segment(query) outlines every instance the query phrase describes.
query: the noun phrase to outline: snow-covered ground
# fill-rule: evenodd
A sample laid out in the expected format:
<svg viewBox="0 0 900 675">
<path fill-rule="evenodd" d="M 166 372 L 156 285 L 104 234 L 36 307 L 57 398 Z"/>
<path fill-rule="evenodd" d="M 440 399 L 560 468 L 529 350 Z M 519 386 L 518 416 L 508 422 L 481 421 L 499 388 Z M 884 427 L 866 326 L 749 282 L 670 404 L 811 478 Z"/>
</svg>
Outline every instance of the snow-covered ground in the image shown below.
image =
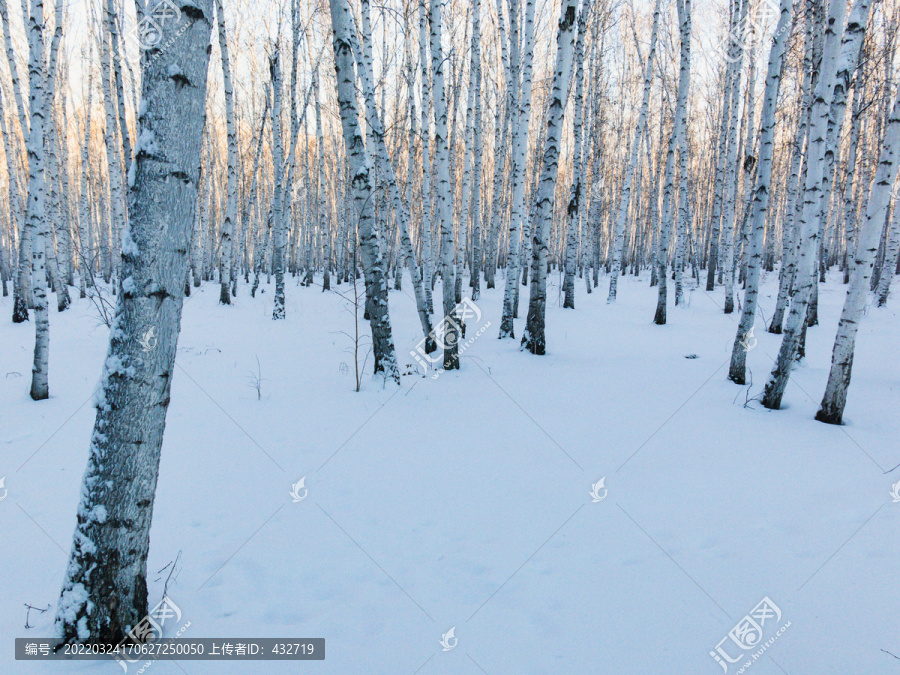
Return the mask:
<svg viewBox="0 0 900 675">
<path fill-rule="evenodd" d="M 727 671 L 789 675 L 900 673 L 900 587 L 898 583 L 900 508 L 889 492 L 900 479 L 900 436 L 897 302 L 868 312 L 859 335 L 844 428 L 813 421 L 825 384 L 844 288 L 835 276 L 820 290 L 821 325 L 809 331 L 807 360 L 794 370 L 782 411 L 770 412 L 751 399 L 761 391 L 780 341 L 758 324 L 748 361 L 755 381 L 748 391 L 725 380 L 738 315 L 722 315 L 722 292 L 691 291 L 683 308 L 670 307 L 667 327 L 651 324 L 656 295 L 645 280 L 622 279 L 617 305 L 606 305 L 606 281 L 589 297 L 579 279 L 577 311 L 562 310 L 555 274 L 547 316 L 549 354 L 540 358 L 519 351 L 517 341 L 497 341 L 502 289 L 483 293 L 480 323 L 470 319 L 468 337 L 491 323 L 464 353 L 460 372 L 404 375 L 401 389 L 384 388 L 367 363 L 362 392 L 353 392 L 352 318 L 337 295 L 288 283 L 287 321 L 271 321 L 272 285 L 254 301 L 242 285 L 235 307 L 219 307 L 217 285 L 205 285 L 186 301 L 151 535 L 150 603 L 159 602 L 169 569 L 156 573 L 180 555 L 168 593 L 183 613 L 184 637 L 325 637 L 326 661 L 290 662 L 157 661 L 150 673 L 518 674 L 523 673 L 723 673 L 710 652 L 741 653 L 728 632 L 754 616 L 769 647 L 753 662 L 754 647 Z M 106 349 L 107 332 L 87 300 L 51 318 L 50 400 L 37 403 L 28 398 L 34 324 L 11 325 L 11 298 L 3 298 L 0 315 L 0 505 L 0 673 L 121 673 L 112 662 L 28 663 L 13 661 L 13 637 L 48 637 L 67 559 L 94 415 L 91 400 Z M 412 371 L 419 332 L 413 301 L 406 293 L 391 291 L 391 312 L 399 363 Z M 760 301 L 767 319 L 774 304 L 775 276 L 769 274 Z M 30 613 L 32 628 L 25 630 L 26 603 L 51 611 Z M 251 384 L 259 360 L 261 400 Z M 761 611 L 766 596 L 782 615 Z"/>
</svg>

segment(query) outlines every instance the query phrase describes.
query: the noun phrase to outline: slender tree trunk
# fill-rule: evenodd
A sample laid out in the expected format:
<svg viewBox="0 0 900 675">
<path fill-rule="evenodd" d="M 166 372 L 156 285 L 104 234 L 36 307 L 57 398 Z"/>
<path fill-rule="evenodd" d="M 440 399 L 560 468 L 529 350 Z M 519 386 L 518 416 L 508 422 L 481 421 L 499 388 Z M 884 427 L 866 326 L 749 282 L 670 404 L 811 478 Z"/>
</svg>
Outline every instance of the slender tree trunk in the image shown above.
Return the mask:
<svg viewBox="0 0 900 675">
<path fill-rule="evenodd" d="M 566 0 L 561 9 L 557 37 L 557 50 L 547 116 L 546 136 L 539 187 L 536 192 L 534 215 L 532 221 L 532 233 L 533 278 L 530 287 L 528 315 L 521 345 L 533 354 L 543 356 L 546 352 L 545 322 L 546 318 L 546 286 L 548 251 L 547 236 L 553 213 L 562 128 L 573 64 L 573 52 L 578 23 L 576 19 L 576 0 Z M 588 11 L 589 4 L 582 6 L 582 12 Z"/>
<path fill-rule="evenodd" d="M 856 337 L 864 313 L 884 218 L 890 205 L 892 188 L 897 176 L 900 147 L 900 91 L 898 93 L 883 140 L 881 154 L 869 198 L 865 220 L 860 230 L 853 270 L 834 345 L 831 367 L 825 393 L 816 420 L 832 424 L 841 424 L 851 375 Z"/>
<path fill-rule="evenodd" d="M 653 12 L 653 21 L 650 39 L 650 45 L 643 76 L 643 97 L 637 123 L 632 136 L 630 154 L 620 195 L 615 225 L 612 266 L 607 303 L 615 303 L 617 294 L 617 284 L 621 271 L 620 266 L 623 252 L 625 229 L 635 171 L 642 138 L 647 122 L 655 59 L 661 2 L 656 0 Z"/>
<path fill-rule="evenodd" d="M 430 38 L 435 118 L 435 131 L 434 135 L 437 182 L 436 220 L 440 224 L 441 238 L 441 274 L 444 314 L 442 339 L 444 348 L 443 370 L 459 369 L 458 343 L 459 329 L 455 319 L 455 292 L 452 208 L 451 203 L 449 167 L 449 150 L 447 142 L 447 109 L 444 79 L 444 62 L 441 43 L 442 25 L 442 4 L 440 0 L 430 0 Z"/>
<path fill-rule="evenodd" d="M 518 25 L 519 0 L 510 0 L 510 78 L 508 84 L 508 109 L 517 111 L 517 120 L 513 128 L 512 183 L 512 207 L 508 229 L 508 251 L 504 299 L 499 338 L 514 338 L 514 319 L 517 315 L 519 262 L 520 258 L 520 234 L 524 242 L 524 224 L 526 216 L 525 195 L 528 135 L 531 113 L 533 58 L 533 30 L 534 0 L 526 0 L 523 42 L 524 46 L 520 53 Z M 521 62 L 521 89 L 519 86 Z"/>
<path fill-rule="evenodd" d="M 789 37 L 793 0 L 781 0 L 780 15 L 771 45 L 759 131 L 759 157 L 756 186 L 751 204 L 752 214 L 746 285 L 742 314 L 733 346 L 729 375 L 729 379 L 742 386 L 746 380 L 746 355 L 754 338 L 752 333 L 755 322 L 758 302 L 759 284 L 763 252 L 762 247 L 769 205 L 777 106 L 783 68 L 785 50 Z"/>
<path fill-rule="evenodd" d="M 344 0 L 330 0 L 338 102 L 351 179 L 350 184 L 352 202 L 351 211 L 357 224 L 366 284 L 371 290 L 366 293 L 373 299 L 369 311 L 376 373 L 383 372 L 385 379 L 399 384 L 400 380 L 392 336 L 388 307 L 388 290 L 374 217 L 372 174 L 371 165 L 358 124 L 352 50 L 352 18 L 349 7 Z"/>
<path fill-rule="evenodd" d="M 231 275 L 233 259 L 235 225 L 238 151 L 234 107 L 234 93 L 231 72 L 223 6 L 222 0 L 216 0 L 216 9 L 218 29 L 218 38 L 223 72 L 227 142 L 227 202 L 221 230 L 220 286 L 219 304 L 231 305 Z"/>
<path fill-rule="evenodd" d="M 671 203 L 674 186 L 674 154 L 682 135 L 686 133 L 687 102 L 690 80 L 691 0 L 679 0 L 677 5 L 680 27 L 681 45 L 678 87 L 672 133 L 669 141 L 666 159 L 661 231 L 659 237 L 659 246 L 657 250 L 658 279 L 658 300 L 654 320 L 657 325 L 664 325 L 667 320 L 667 264 L 671 233 L 674 228 L 674 210 Z M 688 195 L 682 195 L 680 199 L 686 199 Z"/>
<path fill-rule="evenodd" d="M 819 78 L 813 99 L 812 122 L 809 138 L 806 184 L 801 222 L 800 245 L 797 276 L 798 286 L 793 299 L 777 361 L 765 389 L 762 402 L 768 409 L 779 409 L 806 323 L 808 305 L 814 283 L 819 244 L 819 217 L 822 211 L 820 201 L 822 194 L 824 163 L 829 112 L 835 85 L 837 66 L 836 61 L 840 45 L 846 7 L 844 0 L 832 0 L 827 24 Z"/>
<path fill-rule="evenodd" d="M 49 398 L 48 372 L 49 350 L 49 315 L 48 311 L 46 253 L 49 235 L 48 220 L 46 215 L 44 174 L 45 128 L 47 113 L 44 96 L 46 76 L 44 69 L 43 46 L 44 23 L 43 0 L 32 0 L 28 25 L 29 53 L 29 66 L 30 131 L 28 142 L 28 160 L 29 174 L 26 219 L 30 224 L 34 239 L 32 243 L 32 284 L 34 296 L 35 324 L 35 343 L 32 381 L 30 395 L 35 401 Z"/>
</svg>

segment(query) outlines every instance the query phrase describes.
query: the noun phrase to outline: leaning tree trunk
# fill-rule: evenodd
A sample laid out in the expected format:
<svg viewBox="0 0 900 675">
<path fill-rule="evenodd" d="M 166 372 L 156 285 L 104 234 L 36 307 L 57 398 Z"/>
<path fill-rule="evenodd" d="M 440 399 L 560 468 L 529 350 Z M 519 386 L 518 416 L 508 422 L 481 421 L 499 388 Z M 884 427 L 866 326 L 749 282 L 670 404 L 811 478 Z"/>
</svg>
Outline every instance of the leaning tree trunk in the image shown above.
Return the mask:
<svg viewBox="0 0 900 675">
<path fill-rule="evenodd" d="M 763 252 L 762 248 L 769 203 L 776 121 L 776 109 L 781 81 L 785 50 L 789 35 L 793 0 L 781 0 L 780 15 L 770 52 L 759 132 L 759 157 L 756 186 L 751 205 L 752 217 L 744 304 L 732 351 L 729 378 L 737 384 L 745 384 L 746 358 L 751 332 L 754 326 L 758 301 L 759 283 Z"/>
<path fill-rule="evenodd" d="M 889 237 L 880 274 L 876 293 L 878 306 L 882 307 L 886 305 L 889 293 L 891 282 L 896 270 L 898 259 L 898 253 L 900 253 L 900 209 L 895 206 L 892 221 L 890 228 Z"/>
<path fill-rule="evenodd" d="M 152 511 L 181 318 L 192 226 L 196 206 L 212 19 L 212 0 L 182 0 L 183 28 L 173 35 L 168 49 L 153 56 L 145 51 L 142 66 L 142 101 L 129 222 L 123 236 L 121 268 L 123 277 L 97 404 L 97 410 L 71 554 L 56 617 L 56 628 L 66 643 L 117 643 L 148 614 L 147 559 Z"/>
<path fill-rule="evenodd" d="M 557 50 L 547 116 L 547 127 L 540 180 L 536 195 L 532 229 L 533 278 L 529 288 L 529 306 L 525 330 L 520 344 L 534 355 L 544 355 L 546 351 L 545 318 L 546 312 L 546 287 L 549 225 L 552 220 L 563 122 L 573 65 L 573 52 L 577 27 L 576 16 L 577 0 L 568 0 L 562 5 L 557 36 Z M 584 5 L 581 12 L 588 11 L 589 4 Z"/>
<path fill-rule="evenodd" d="M 762 404 L 770 409 L 779 409 L 806 323 L 808 306 L 813 286 L 817 282 L 816 271 L 819 243 L 819 218 L 822 212 L 820 201 L 822 193 L 829 111 L 833 95 L 837 71 L 836 62 L 840 46 L 846 7 L 844 0 L 831 0 L 819 75 L 813 101 L 812 116 L 808 147 L 807 175 L 801 223 L 800 246 L 797 269 L 797 290 L 793 299 L 778 357 L 764 391 Z"/>
<path fill-rule="evenodd" d="M 831 368 L 825 393 L 816 420 L 832 424 L 841 424 L 848 389 L 850 382 L 856 336 L 864 313 L 884 218 L 890 203 L 892 186 L 897 176 L 898 154 L 900 150 L 900 91 L 898 93 L 883 141 L 880 159 L 868 201 L 865 220 L 857 237 L 858 241 L 853 270 L 834 345 Z"/>
<path fill-rule="evenodd" d="M 388 309 L 388 289 L 375 221 L 373 194 L 372 169 L 359 126 L 352 52 L 352 17 L 346 0 L 330 0 L 338 103 L 350 174 L 350 189 L 352 201 L 350 212 L 355 218 L 368 295 L 372 300 L 369 309 L 375 367 L 375 373 L 383 372 L 385 378 L 399 384 L 400 378 L 395 354 Z"/>
</svg>

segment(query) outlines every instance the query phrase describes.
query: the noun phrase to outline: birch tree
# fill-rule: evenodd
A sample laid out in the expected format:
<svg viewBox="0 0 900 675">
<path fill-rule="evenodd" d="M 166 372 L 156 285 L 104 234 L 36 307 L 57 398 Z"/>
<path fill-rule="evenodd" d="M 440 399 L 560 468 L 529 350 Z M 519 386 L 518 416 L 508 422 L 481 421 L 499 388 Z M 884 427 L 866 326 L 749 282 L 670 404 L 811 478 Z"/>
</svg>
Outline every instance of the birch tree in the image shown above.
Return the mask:
<svg viewBox="0 0 900 675">
<path fill-rule="evenodd" d="M 748 337 L 755 324 L 758 303 L 759 283 L 763 253 L 762 249 L 769 204 L 776 122 L 775 118 L 783 70 L 784 56 L 789 35 L 794 0 L 781 0 L 780 15 L 771 44 L 759 130 L 759 155 L 756 184 L 751 205 L 752 213 L 750 226 L 752 231 L 749 245 L 747 274 L 743 309 L 732 351 L 729 378 L 737 384 L 745 384 Z"/>
<path fill-rule="evenodd" d="M 526 326 L 521 343 L 531 354 L 544 355 L 546 351 L 546 340 L 545 329 L 547 258 L 548 254 L 547 233 L 553 212 L 560 148 L 561 133 L 571 77 L 576 28 L 576 0 L 567 0 L 562 5 L 557 34 L 557 51 L 547 113 L 546 132 L 540 181 L 537 191 L 532 221 L 532 281 L 530 285 L 529 305 Z M 587 2 L 581 12 L 587 10 Z"/>
<path fill-rule="evenodd" d="M 238 149 L 234 105 L 234 94 L 222 0 L 216 0 L 216 9 L 218 29 L 218 36 L 223 74 L 227 138 L 227 202 L 221 230 L 220 289 L 219 304 L 231 304 L 231 274 L 233 259 L 236 206 Z"/>
<path fill-rule="evenodd" d="M 584 83 L 584 46 L 587 23 L 587 14 L 583 9 L 579 17 L 578 34 L 576 39 L 574 56 L 575 62 L 575 94 L 573 104 L 573 176 L 566 213 L 567 229 L 564 269 L 564 308 L 575 309 L 575 273 L 577 249 L 577 230 L 579 223 L 579 210 L 583 187 L 582 186 L 583 168 L 582 145 Z"/>
<path fill-rule="evenodd" d="M 44 159 L 45 129 L 47 114 L 44 95 L 46 75 L 44 69 L 44 21 L 43 0 L 32 0 L 28 24 L 29 59 L 28 63 L 30 127 L 27 147 L 29 176 L 28 181 L 28 199 L 26 207 L 26 220 L 30 225 L 33 234 L 31 267 L 35 320 L 35 342 L 32 379 L 30 395 L 33 400 L 43 400 L 49 397 L 48 371 L 49 363 L 49 316 L 47 294 L 47 241 L 50 234 L 45 209 Z"/>
<path fill-rule="evenodd" d="M 459 369 L 458 343 L 459 333 L 456 322 L 450 319 L 455 315 L 455 293 L 453 231 L 449 166 L 450 162 L 447 138 L 447 121 L 448 117 L 444 76 L 444 60 L 442 52 L 442 0 L 430 0 L 430 39 L 435 125 L 434 139 L 437 182 L 436 217 L 441 233 L 441 273 L 444 320 L 442 324 L 444 328 L 442 339 L 444 346 L 443 370 Z"/>
<path fill-rule="evenodd" d="M 667 320 L 667 267 L 671 233 L 674 228 L 674 210 L 671 203 L 674 186 L 674 155 L 682 137 L 686 133 L 687 115 L 687 104 L 690 82 L 691 52 L 690 48 L 691 30 L 691 0 L 676 0 L 680 27 L 680 60 L 678 86 L 673 126 L 668 145 L 665 166 L 665 174 L 661 230 L 657 250 L 657 263 L 658 297 L 654 320 L 657 325 L 664 325 Z"/>
<path fill-rule="evenodd" d="M 520 256 L 520 236 L 524 237 L 523 226 L 527 215 L 525 204 L 525 189 L 528 137 L 531 113 L 533 62 L 533 32 L 534 0 L 526 0 L 521 57 L 519 47 L 518 16 L 519 0 L 509 0 L 510 22 L 510 78 L 507 86 L 512 88 L 508 99 L 510 109 L 518 111 L 513 129 L 512 182 L 512 205 L 508 229 L 508 250 L 503 308 L 498 338 L 514 338 L 514 319 L 517 313 L 519 264 Z M 521 87 L 519 87 L 521 62 Z"/>
<path fill-rule="evenodd" d="M 388 308 L 388 288 L 375 220 L 373 200 L 372 168 L 359 126 L 352 52 L 352 16 L 345 0 L 330 0 L 338 104 L 340 109 L 341 123 L 350 174 L 351 213 L 355 220 L 368 295 L 371 300 L 368 307 L 372 337 L 375 373 L 383 373 L 386 380 L 399 384 L 400 378 L 395 354 Z"/>
<path fill-rule="evenodd" d="M 867 301 L 884 219 L 890 205 L 892 188 L 897 176 L 900 147 L 900 90 L 897 97 L 888 121 L 878 165 L 867 204 L 865 220 L 859 232 L 853 269 L 834 344 L 831 367 L 825 393 L 815 419 L 832 424 L 841 424 L 851 375 L 856 338 Z"/>
<path fill-rule="evenodd" d="M 840 46 L 846 7 L 844 0 L 831 0 L 826 28 L 819 78 L 812 103 L 812 124 L 809 135 L 806 184 L 804 192 L 803 210 L 800 225 L 800 247 L 797 269 L 797 289 L 792 302 L 781 346 L 775 366 L 766 385 L 762 401 L 763 405 L 771 410 L 780 408 L 783 394 L 789 379 L 807 317 L 807 310 L 813 286 L 816 282 L 816 263 L 818 255 L 822 189 L 829 113 L 835 85 L 837 69 L 836 61 Z"/>
<path fill-rule="evenodd" d="M 612 265 L 607 303 L 616 302 L 618 280 L 621 270 L 622 251 L 624 244 L 625 227 L 641 141 L 647 121 L 655 60 L 661 0 L 656 0 L 653 11 L 649 50 L 643 76 L 643 89 L 642 102 L 637 122 L 632 137 L 629 157 L 621 190 L 615 224 L 614 245 L 612 252 Z"/>
<path fill-rule="evenodd" d="M 135 151 L 134 181 L 129 200 L 130 219 L 122 237 L 122 281 L 96 405 L 97 413 L 77 516 L 77 526 L 55 621 L 58 634 L 67 643 L 119 643 L 148 614 L 147 559 L 152 512 L 179 331 L 192 227 L 197 199 L 212 19 L 212 0 L 180 0 L 183 27 L 172 33 L 167 50 L 143 54 L 139 133 Z M 151 333 L 156 339 L 156 347 L 144 352 L 140 340 Z"/>
</svg>

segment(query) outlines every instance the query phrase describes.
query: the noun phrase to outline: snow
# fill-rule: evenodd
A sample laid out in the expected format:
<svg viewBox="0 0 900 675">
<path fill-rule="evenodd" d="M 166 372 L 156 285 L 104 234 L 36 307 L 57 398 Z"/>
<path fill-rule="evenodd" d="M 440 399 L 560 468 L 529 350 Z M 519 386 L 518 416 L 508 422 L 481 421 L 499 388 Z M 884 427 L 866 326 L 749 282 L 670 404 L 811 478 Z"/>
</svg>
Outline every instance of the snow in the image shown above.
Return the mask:
<svg viewBox="0 0 900 675">
<path fill-rule="evenodd" d="M 723 292 L 686 291 L 684 307 L 669 306 L 669 326 L 652 325 L 657 290 L 630 276 L 620 278 L 617 304 L 606 305 L 607 279 L 588 297 L 579 278 L 575 310 L 562 310 L 557 273 L 548 278 L 547 357 L 520 352 L 519 341 L 497 341 L 504 278 L 476 303 L 484 315 L 468 322 L 466 344 L 489 320 L 492 324 L 462 354 L 462 370 L 424 376 L 411 354 L 422 340 L 408 275 L 402 292 L 390 291 L 391 321 L 403 383 L 399 389 L 371 376 L 371 355 L 360 394 L 353 391 L 352 320 L 337 295 L 287 282 L 287 319 L 271 321 L 272 292 L 251 297 L 242 283 L 233 307 L 220 307 L 217 284 L 207 284 L 186 300 L 155 503 L 148 572 L 151 608 L 162 596 L 167 564 L 182 554 L 167 593 L 182 611 L 187 637 L 325 637 L 325 662 L 155 662 L 153 674 L 284 673 L 612 673 L 723 673 L 712 655 L 734 626 L 767 596 L 783 613 L 778 625 L 764 625 L 765 652 L 746 672 L 761 675 L 894 673 L 900 648 L 897 626 L 900 507 L 890 496 L 898 462 L 900 361 L 893 357 L 900 321 L 895 297 L 885 309 L 870 308 L 860 329 L 844 428 L 813 421 L 826 380 L 844 289 L 836 274 L 820 290 L 820 325 L 809 330 L 808 358 L 793 371 L 782 411 L 766 411 L 756 402 L 781 342 L 758 322 L 748 364 L 754 378 L 748 392 L 725 379 L 739 314 L 722 315 Z M 0 299 L 0 474 L 10 492 L 0 503 L 0 673 L 120 673 L 114 662 L 26 663 L 12 660 L 13 638 L 49 636 L 71 545 L 94 417 L 90 401 L 106 356 L 108 333 L 86 299 L 51 317 L 50 399 L 36 404 L 27 395 L 35 328 L 10 323 L 11 297 Z M 767 274 L 759 301 L 768 319 L 776 296 L 775 274 Z M 88 599 L 79 583 L 63 597 L 63 611 L 72 611 Z M 249 381 L 258 357 L 263 380 L 261 401 Z M 528 289 L 523 288 L 515 335 L 523 331 Z M 307 495 L 296 503 L 290 491 L 303 476 Z M 30 614 L 31 629 L 25 630 L 25 603 L 52 611 Z"/>
</svg>

